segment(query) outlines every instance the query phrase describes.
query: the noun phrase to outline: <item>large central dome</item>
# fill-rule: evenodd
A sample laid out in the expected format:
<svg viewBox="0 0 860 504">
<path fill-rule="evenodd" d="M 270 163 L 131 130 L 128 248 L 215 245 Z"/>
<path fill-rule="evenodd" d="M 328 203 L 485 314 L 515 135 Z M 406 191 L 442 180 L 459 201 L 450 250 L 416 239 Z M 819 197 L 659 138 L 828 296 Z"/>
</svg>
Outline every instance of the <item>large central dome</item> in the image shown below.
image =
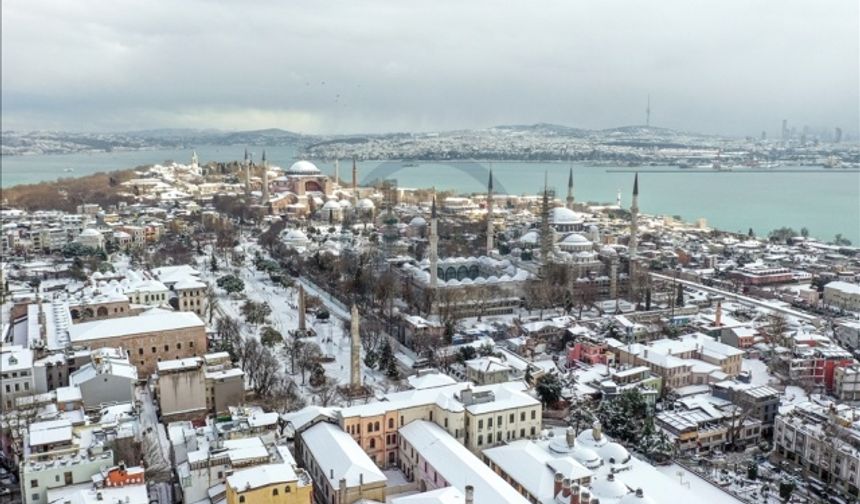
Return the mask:
<svg viewBox="0 0 860 504">
<path fill-rule="evenodd" d="M 294 163 L 286 172 L 287 174 L 296 175 L 316 175 L 320 174 L 320 170 L 318 169 L 316 165 L 309 161 L 301 160 Z"/>
</svg>

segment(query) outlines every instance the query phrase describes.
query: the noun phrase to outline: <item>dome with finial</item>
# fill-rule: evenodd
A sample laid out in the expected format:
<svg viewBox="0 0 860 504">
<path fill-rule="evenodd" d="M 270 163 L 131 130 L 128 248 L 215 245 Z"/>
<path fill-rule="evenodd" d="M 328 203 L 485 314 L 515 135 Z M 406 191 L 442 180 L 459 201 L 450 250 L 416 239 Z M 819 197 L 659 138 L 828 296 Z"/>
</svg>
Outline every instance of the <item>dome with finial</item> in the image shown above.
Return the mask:
<svg viewBox="0 0 860 504">
<path fill-rule="evenodd" d="M 287 170 L 284 172 L 288 175 L 317 175 L 321 173 L 319 169 L 316 165 L 309 161 L 301 160 L 296 162 Z"/>
</svg>

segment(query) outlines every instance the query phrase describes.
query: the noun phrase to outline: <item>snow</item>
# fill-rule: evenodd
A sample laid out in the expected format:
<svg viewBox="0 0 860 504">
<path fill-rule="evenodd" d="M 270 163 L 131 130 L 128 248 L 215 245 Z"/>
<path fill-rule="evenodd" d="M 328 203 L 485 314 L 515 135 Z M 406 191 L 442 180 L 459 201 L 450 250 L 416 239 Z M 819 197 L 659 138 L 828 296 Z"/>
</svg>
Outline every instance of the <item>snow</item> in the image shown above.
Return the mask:
<svg viewBox="0 0 860 504">
<path fill-rule="evenodd" d="M 755 386 L 762 385 L 770 385 L 772 378 L 768 372 L 767 364 L 760 360 L 756 359 L 742 359 L 742 371 L 749 371 L 751 375 L 751 379 L 750 384 Z"/>
<path fill-rule="evenodd" d="M 416 420 L 399 429 L 401 437 L 420 454 L 421 458 L 430 466 L 448 483 L 462 492 L 468 484 L 474 486 L 475 504 L 485 504 L 506 502 L 510 504 L 527 503 L 528 501 L 485 464 L 443 429 L 434 423 L 422 420 Z M 427 469 L 423 473 L 427 474 Z"/>
<path fill-rule="evenodd" d="M 709 502 L 725 504 L 740 503 L 741 501 L 721 489 L 682 467 L 676 464 L 656 467 L 656 470 L 665 475 L 673 482 L 678 484 L 665 489 L 669 493 L 678 501 L 689 499 L 693 502 Z"/>
<path fill-rule="evenodd" d="M 71 342 L 76 342 L 153 332 L 158 332 L 204 326 L 203 322 L 194 312 L 170 312 L 157 316 L 122 317 L 75 324 L 68 329 Z"/>
<path fill-rule="evenodd" d="M 294 469 L 290 464 L 283 463 L 281 464 L 270 464 L 258 466 L 236 472 L 227 478 L 227 482 L 232 488 L 242 491 L 249 489 L 254 489 L 278 483 L 284 483 L 297 481 L 298 477 Z"/>
<path fill-rule="evenodd" d="M 351 436 L 338 427 L 327 422 L 320 422 L 302 433 L 302 439 L 319 467 L 323 469 L 333 488 L 338 488 L 340 479 L 345 479 L 348 487 L 358 486 L 361 477 L 365 485 L 387 480 L 385 476 L 370 458 Z"/>
</svg>

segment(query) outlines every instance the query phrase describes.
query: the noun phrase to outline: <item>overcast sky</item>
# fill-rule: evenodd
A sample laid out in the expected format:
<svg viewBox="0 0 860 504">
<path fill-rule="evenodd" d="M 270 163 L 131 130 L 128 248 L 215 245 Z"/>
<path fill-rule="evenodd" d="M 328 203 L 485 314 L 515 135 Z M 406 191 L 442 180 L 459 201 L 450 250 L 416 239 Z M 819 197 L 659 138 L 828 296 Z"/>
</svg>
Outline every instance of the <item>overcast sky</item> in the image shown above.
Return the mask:
<svg viewBox="0 0 860 504">
<path fill-rule="evenodd" d="M 246 129 L 277 127 L 305 133 L 335 133 L 440 130 L 541 122 L 596 128 L 645 123 L 646 99 L 650 93 L 653 125 L 713 133 L 740 135 L 779 132 L 781 122 L 857 132 L 860 117 L 860 17 L 857 0 L 581 1 L 464 2 L 459 0 L 403 1 L 280 1 L 132 1 L 4 0 L 2 6 L 2 129 L 125 130 L 167 127 Z"/>
</svg>

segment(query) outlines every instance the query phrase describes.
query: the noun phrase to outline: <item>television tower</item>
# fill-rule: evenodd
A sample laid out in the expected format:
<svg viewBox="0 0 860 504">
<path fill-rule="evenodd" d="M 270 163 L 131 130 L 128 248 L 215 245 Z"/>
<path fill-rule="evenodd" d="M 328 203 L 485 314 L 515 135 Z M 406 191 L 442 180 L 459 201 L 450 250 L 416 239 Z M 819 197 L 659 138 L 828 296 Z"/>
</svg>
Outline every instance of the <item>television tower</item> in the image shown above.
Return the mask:
<svg viewBox="0 0 860 504">
<path fill-rule="evenodd" d="M 650 115 L 651 111 L 650 106 L 650 95 L 649 93 L 647 101 L 646 114 L 646 127 L 650 127 Z"/>
</svg>

